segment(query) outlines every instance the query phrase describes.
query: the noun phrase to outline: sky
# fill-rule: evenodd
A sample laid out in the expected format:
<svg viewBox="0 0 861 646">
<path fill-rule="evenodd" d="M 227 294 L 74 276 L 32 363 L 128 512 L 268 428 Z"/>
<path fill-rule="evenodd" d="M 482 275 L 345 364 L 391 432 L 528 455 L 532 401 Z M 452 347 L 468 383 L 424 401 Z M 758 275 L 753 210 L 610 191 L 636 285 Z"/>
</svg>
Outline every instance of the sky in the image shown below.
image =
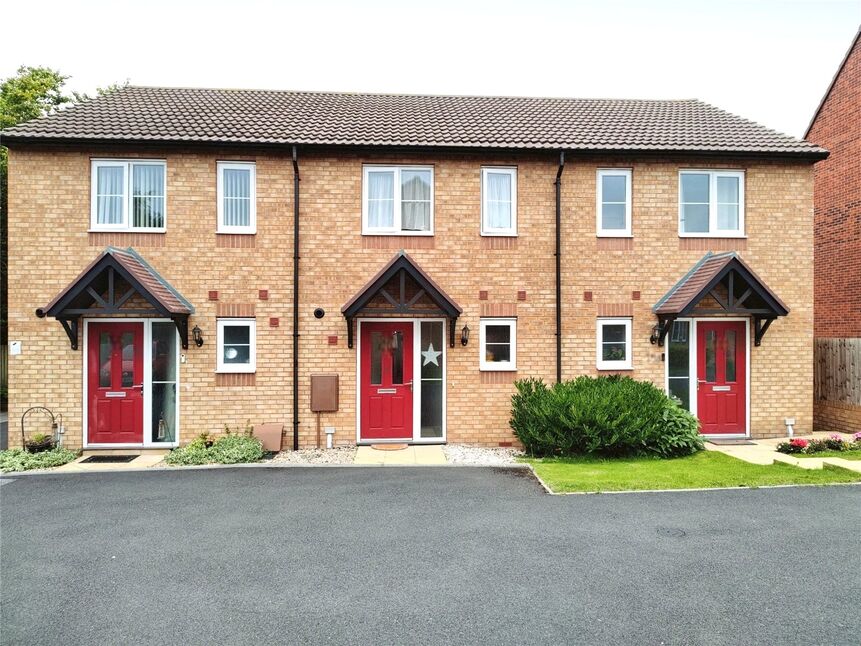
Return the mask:
<svg viewBox="0 0 861 646">
<path fill-rule="evenodd" d="M 787 134 L 801 137 L 861 23 L 861 0 L 571 0 L 471 1 L 311 0 L 304 2 L 263 0 L 77 1 L 8 2 L 0 12 L 0 79 L 13 75 L 20 65 L 47 65 L 71 77 L 67 88 L 91 93 L 98 87 L 125 81 L 138 85 L 448 94 L 675 99 L 698 98 Z"/>
</svg>

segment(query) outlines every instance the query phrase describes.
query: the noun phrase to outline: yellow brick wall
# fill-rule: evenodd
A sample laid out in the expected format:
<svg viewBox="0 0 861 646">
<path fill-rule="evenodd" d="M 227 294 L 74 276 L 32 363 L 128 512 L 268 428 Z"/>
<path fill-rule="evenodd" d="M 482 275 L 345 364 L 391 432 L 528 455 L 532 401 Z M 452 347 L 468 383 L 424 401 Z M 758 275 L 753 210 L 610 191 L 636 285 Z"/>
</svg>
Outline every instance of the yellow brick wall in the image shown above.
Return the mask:
<svg viewBox="0 0 861 646">
<path fill-rule="evenodd" d="M 170 150 L 86 151 L 14 149 L 10 155 L 10 339 L 23 341 L 23 355 L 10 358 L 10 428 L 28 405 L 44 405 L 63 413 L 70 446 L 81 445 L 82 351 L 72 351 L 59 324 L 34 315 L 108 244 L 131 244 L 197 308 L 189 326 L 200 325 L 207 343 L 201 348 L 191 346 L 181 367 L 181 439 L 246 423 L 282 422 L 289 438 L 291 424 L 292 166 L 289 156 L 262 151 L 239 156 L 223 149 L 183 155 Z M 355 442 L 356 350 L 348 348 L 341 306 L 402 247 L 464 309 L 456 334 L 466 323 L 473 332 L 468 347 L 446 348 L 448 441 L 493 444 L 513 441 L 508 420 L 512 376 L 481 373 L 478 368 L 478 330 L 481 314 L 503 309 L 518 316 L 518 377 L 536 376 L 552 382 L 555 375 L 554 296 L 554 201 L 555 155 L 482 156 L 331 155 L 301 153 L 300 430 L 303 447 L 314 442 L 314 418 L 309 409 L 310 374 L 337 372 L 340 376 L 340 412 L 323 414 L 321 424 L 335 426 L 338 445 Z M 563 377 L 595 373 L 595 319 L 599 312 L 633 311 L 633 377 L 664 383 L 661 350 L 649 344 L 653 304 L 709 249 L 736 248 L 793 311 L 772 325 L 761 347 L 751 349 L 751 423 L 754 436 L 782 434 L 784 416 L 795 416 L 799 433 L 810 430 L 812 419 L 812 179 L 809 165 L 730 161 L 718 166 L 746 169 L 746 242 L 709 242 L 695 250 L 677 235 L 678 168 L 713 166 L 700 160 L 585 159 L 568 160 L 563 178 Z M 163 158 L 167 160 L 167 233 L 148 236 L 89 235 L 90 156 Z M 370 238 L 361 236 L 361 163 L 431 163 L 435 169 L 434 238 Z M 256 159 L 258 208 L 254 248 L 225 248 L 236 242 L 216 237 L 216 160 Z M 257 321 L 257 370 L 254 386 L 215 385 L 215 324 L 217 307 L 254 304 Z M 610 165 L 633 168 L 633 244 L 595 239 L 595 170 Z M 480 237 L 480 168 L 487 164 L 518 166 L 518 237 L 514 242 Z M 325 308 L 325 318 L 313 318 L 315 307 Z M 258 300 L 259 289 L 269 289 L 269 300 Z M 219 291 L 219 301 L 207 300 L 211 289 Z M 269 327 L 270 317 L 279 317 L 280 327 Z M 338 336 L 337 345 L 328 345 L 328 336 Z M 584 291 L 592 291 L 593 301 L 584 301 Z"/>
</svg>

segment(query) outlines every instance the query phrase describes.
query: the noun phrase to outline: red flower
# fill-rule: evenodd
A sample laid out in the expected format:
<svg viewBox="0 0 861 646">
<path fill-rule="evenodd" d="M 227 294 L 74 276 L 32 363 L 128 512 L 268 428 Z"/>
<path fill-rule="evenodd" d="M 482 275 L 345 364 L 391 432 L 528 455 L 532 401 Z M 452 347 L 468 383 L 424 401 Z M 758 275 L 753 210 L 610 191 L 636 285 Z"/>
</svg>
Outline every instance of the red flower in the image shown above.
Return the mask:
<svg viewBox="0 0 861 646">
<path fill-rule="evenodd" d="M 800 438 L 795 439 L 791 440 L 790 445 L 795 447 L 802 448 L 806 448 L 808 445 L 808 441 Z"/>
</svg>

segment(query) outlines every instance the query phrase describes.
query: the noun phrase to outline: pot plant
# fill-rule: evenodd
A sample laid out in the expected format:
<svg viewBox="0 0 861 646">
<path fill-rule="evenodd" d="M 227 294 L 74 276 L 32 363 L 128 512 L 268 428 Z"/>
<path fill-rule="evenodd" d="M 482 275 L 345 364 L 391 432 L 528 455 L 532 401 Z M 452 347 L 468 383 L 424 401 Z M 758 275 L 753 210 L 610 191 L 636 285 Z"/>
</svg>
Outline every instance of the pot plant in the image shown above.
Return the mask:
<svg viewBox="0 0 861 646">
<path fill-rule="evenodd" d="M 25 442 L 25 447 L 28 452 L 33 453 L 37 453 L 53 449 L 55 446 L 55 442 L 52 436 L 44 433 L 38 433 Z"/>
</svg>

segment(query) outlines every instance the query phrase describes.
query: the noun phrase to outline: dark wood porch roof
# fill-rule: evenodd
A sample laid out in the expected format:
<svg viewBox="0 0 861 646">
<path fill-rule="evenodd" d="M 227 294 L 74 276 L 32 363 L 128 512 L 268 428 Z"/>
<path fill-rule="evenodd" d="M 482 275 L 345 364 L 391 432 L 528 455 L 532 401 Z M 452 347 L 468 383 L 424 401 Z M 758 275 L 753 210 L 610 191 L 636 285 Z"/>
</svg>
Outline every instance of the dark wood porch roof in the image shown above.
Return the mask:
<svg viewBox="0 0 861 646">
<path fill-rule="evenodd" d="M 352 347 L 353 319 L 359 314 L 416 315 L 438 314 L 448 318 L 451 326 L 451 345 L 454 343 L 453 335 L 454 323 L 462 312 L 460 306 L 435 283 L 405 251 L 401 250 L 342 307 L 341 311 L 347 321 L 348 329 L 348 347 Z M 369 306 L 377 296 L 382 296 L 391 307 L 382 312 Z M 405 290 L 405 281 L 408 276 L 417 286 L 417 290 L 411 298 L 407 298 Z M 417 308 L 417 303 L 424 298 L 430 299 L 437 311 Z M 390 294 L 385 288 L 392 280 L 399 278 L 399 294 Z"/>
<path fill-rule="evenodd" d="M 77 349 L 77 332 L 78 322 L 81 317 L 118 314 L 170 317 L 176 323 L 182 337 L 183 348 L 187 347 L 187 317 L 194 313 L 194 307 L 132 248 L 122 249 L 109 246 L 98 256 L 46 306 L 35 311 L 38 317 L 53 317 L 60 321 L 70 338 L 72 349 Z M 146 310 L 124 307 L 135 296 L 141 297 L 151 307 Z"/>
<path fill-rule="evenodd" d="M 728 314 L 752 316 L 755 322 L 755 345 L 760 345 L 762 337 L 773 320 L 789 313 L 789 308 L 735 252 L 715 254 L 709 252 L 652 307 L 661 324 L 659 345 L 662 345 L 670 322 L 676 318 L 694 314 L 708 315 L 713 314 Z M 702 301 L 707 298 L 713 299 L 717 306 L 711 309 L 703 306 Z"/>
</svg>

